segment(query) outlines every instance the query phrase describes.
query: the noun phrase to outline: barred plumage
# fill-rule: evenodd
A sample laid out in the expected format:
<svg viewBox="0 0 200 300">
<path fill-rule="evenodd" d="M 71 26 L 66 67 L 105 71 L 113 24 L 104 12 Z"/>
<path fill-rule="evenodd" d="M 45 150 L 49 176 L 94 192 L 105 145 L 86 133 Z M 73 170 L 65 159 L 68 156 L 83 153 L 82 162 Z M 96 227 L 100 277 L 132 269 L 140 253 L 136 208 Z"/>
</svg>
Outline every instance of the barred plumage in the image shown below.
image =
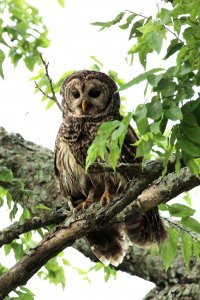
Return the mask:
<svg viewBox="0 0 200 300">
<path fill-rule="evenodd" d="M 113 173 L 87 174 L 85 171 L 85 160 L 87 155 L 87 151 L 93 140 L 99 127 L 103 122 L 113 120 L 121 120 L 122 118 L 119 113 L 120 99 L 115 82 L 110 77 L 103 73 L 99 72 L 85 70 L 74 73 L 64 80 L 61 89 L 62 96 L 63 120 L 57 135 L 55 150 L 55 174 L 59 182 L 61 191 L 68 201 L 71 209 L 76 210 L 85 208 L 95 201 L 101 200 L 102 204 L 123 192 L 130 178 L 128 175 L 122 172 Z M 159 215 L 157 208 L 155 208 L 142 215 L 136 214 L 129 216 L 124 224 L 116 224 L 109 228 L 99 232 L 91 232 L 86 238 L 90 245 L 95 255 L 106 265 L 110 263 L 116 266 L 121 263 L 126 252 L 130 241 L 142 246 L 151 243 L 160 242 L 165 239 L 166 233 Z M 120 160 L 122 162 L 128 162 L 141 161 L 135 158 L 135 147 L 130 146 L 137 141 L 137 137 L 133 129 L 129 127 L 122 149 Z"/>
</svg>

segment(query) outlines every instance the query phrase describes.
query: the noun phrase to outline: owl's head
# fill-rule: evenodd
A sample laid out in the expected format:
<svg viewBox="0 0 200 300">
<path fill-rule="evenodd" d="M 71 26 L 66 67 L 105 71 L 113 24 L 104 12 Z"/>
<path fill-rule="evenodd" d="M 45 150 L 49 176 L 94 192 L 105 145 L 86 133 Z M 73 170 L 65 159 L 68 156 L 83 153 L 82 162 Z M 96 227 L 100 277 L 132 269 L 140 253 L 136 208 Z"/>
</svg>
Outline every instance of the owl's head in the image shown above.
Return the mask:
<svg viewBox="0 0 200 300">
<path fill-rule="evenodd" d="M 69 116 L 78 117 L 95 116 L 111 114 L 119 114 L 120 101 L 119 94 L 115 91 L 117 91 L 117 87 L 114 81 L 107 75 L 101 72 L 92 71 L 88 70 L 82 70 L 74 73 L 65 79 L 62 84 L 61 89 L 61 95 L 63 96 L 62 105 L 63 110 L 65 115 Z"/>
</svg>

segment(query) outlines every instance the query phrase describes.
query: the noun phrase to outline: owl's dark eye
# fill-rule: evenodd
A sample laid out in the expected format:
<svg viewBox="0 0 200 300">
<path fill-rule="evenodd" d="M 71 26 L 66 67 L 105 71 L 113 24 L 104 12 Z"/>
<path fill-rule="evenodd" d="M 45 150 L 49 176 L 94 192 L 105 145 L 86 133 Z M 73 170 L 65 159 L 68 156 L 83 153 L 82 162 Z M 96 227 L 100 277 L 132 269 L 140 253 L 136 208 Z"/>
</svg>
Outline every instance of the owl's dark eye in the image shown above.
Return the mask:
<svg viewBox="0 0 200 300">
<path fill-rule="evenodd" d="M 88 94 L 90 97 L 95 98 L 99 97 L 99 96 L 101 93 L 101 91 L 96 89 L 91 89 Z"/>
<path fill-rule="evenodd" d="M 80 94 L 78 90 L 74 91 L 73 90 L 72 94 L 75 99 L 78 99 L 80 96 Z"/>
</svg>

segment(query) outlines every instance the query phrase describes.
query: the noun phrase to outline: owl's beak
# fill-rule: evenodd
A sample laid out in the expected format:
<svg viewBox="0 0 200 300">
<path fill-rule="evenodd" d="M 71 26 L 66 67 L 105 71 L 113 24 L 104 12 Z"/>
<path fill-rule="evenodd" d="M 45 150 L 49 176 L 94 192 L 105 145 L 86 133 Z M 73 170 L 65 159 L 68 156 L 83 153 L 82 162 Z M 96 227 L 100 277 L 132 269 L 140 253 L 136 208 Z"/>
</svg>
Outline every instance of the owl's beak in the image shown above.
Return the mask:
<svg viewBox="0 0 200 300">
<path fill-rule="evenodd" d="M 83 96 L 82 103 L 82 110 L 85 115 L 86 112 L 86 100 Z"/>
</svg>

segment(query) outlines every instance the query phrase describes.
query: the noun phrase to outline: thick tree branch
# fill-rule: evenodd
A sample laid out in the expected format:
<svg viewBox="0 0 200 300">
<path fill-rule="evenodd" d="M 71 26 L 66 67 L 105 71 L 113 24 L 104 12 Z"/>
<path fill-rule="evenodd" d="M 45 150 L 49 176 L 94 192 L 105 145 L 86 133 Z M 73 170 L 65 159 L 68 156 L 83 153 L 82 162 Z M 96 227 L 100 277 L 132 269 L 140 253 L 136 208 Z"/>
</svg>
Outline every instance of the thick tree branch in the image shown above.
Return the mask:
<svg viewBox="0 0 200 300">
<path fill-rule="evenodd" d="M 28 207 L 33 215 L 41 216 L 41 209 L 35 208 L 39 204 L 43 204 L 51 208 L 62 207 L 64 199 L 60 195 L 58 187 L 54 180 L 53 171 L 53 155 L 52 151 L 45 149 L 25 140 L 20 135 L 8 134 L 2 127 L 0 130 L 0 164 L 12 169 L 15 177 L 23 178 L 26 188 L 30 189 L 34 191 L 34 199 L 28 199 L 23 195 L 17 198 L 23 207 Z M 188 190 L 199 184 L 192 175 L 182 170 L 183 174 L 181 181 L 177 178 L 178 174 L 173 174 L 174 164 L 172 163 L 169 169 L 171 173 L 161 180 L 156 180 L 152 186 L 152 181 L 157 179 L 160 175 L 162 171 L 162 162 L 151 162 L 145 167 L 152 171 L 153 178 L 145 172 L 140 177 L 141 170 L 134 170 L 134 174 L 140 178 L 135 178 L 126 191 L 124 201 L 116 201 L 104 211 L 98 209 L 99 217 L 97 226 L 102 226 L 107 224 L 110 220 L 117 222 L 122 220 L 124 214 L 129 212 L 125 208 L 123 213 L 119 213 L 117 217 L 114 216 L 130 203 L 129 209 L 142 209 L 146 210 L 149 206 L 149 201 L 152 197 L 152 193 L 154 192 L 155 199 L 159 199 L 158 195 L 162 195 L 162 201 L 167 201 L 172 197 L 184 190 Z M 148 249 L 141 249 L 133 246 L 118 269 L 154 282 L 161 288 L 168 283 L 173 284 L 177 282 L 177 278 L 181 278 L 181 282 L 194 282 L 199 281 L 199 277 L 195 277 L 195 273 L 200 268 L 200 264 L 196 261 L 191 265 L 192 273 L 188 274 L 184 266 L 182 255 L 178 255 L 174 264 L 166 273 L 164 269 L 161 260 L 158 256 L 154 257 L 148 254 Z M 80 238 L 73 245 L 80 251 L 93 260 L 96 260 L 85 242 L 81 242 Z M 64 247 L 69 245 L 69 240 L 58 241 Z M 58 249 L 54 252 L 55 249 L 50 250 L 51 255 L 55 255 L 56 251 L 62 251 Z M 48 253 L 44 254 L 43 260 L 49 260 Z M 85 234 L 85 227 L 81 229 L 80 236 Z M 166 184 L 169 184 L 169 192 L 167 192 Z M 129 193 L 128 189 L 132 189 L 134 194 Z M 36 259 L 34 255 L 35 249 L 31 255 L 33 255 L 33 260 Z M 174 181 L 174 188 L 170 190 L 170 188 Z M 62 229 L 70 230 L 70 227 Z M 92 223 L 92 216 L 89 218 Z M 25 269 L 29 273 L 32 271 Z M 178 186 L 181 186 L 178 192 Z M 22 281 L 26 281 L 25 277 Z M 165 178 L 168 181 L 164 182 Z M 135 198 L 137 201 L 133 202 Z"/>
<path fill-rule="evenodd" d="M 159 172 L 163 168 L 160 160 L 147 163 L 142 172 L 140 165 L 123 164 L 119 165 L 117 169 L 118 171 L 125 170 L 130 173 L 131 171 L 136 177 L 136 174 L 140 176 L 133 179 L 129 184 L 126 191 L 111 204 L 111 213 L 108 208 L 106 213 L 106 217 L 112 219 L 115 214 L 120 213 L 117 220 L 121 222 L 125 215 L 134 212 L 136 209 L 139 214 L 154 207 L 162 202 L 166 202 L 173 198 L 182 192 L 199 185 L 199 180 L 189 172 L 187 168 L 182 168 L 179 174 L 173 173 L 168 174 L 165 178 L 159 179 L 153 183 L 151 187 L 147 188 L 153 179 L 158 176 Z M 66 215 L 66 211 L 60 208 L 58 211 L 54 211 L 48 214 L 43 214 L 42 218 L 35 217 L 22 223 L 23 222 L 17 222 L 0 232 L 0 246 L 6 243 L 8 243 L 15 239 L 21 234 L 25 232 L 52 224 L 57 224 L 63 220 Z M 106 165 L 102 166 L 99 164 L 95 164 L 91 172 L 96 172 L 99 170 L 113 171 Z M 131 202 L 133 203 L 124 211 L 122 210 Z M 138 201 L 133 201 L 139 194 Z M 113 210 L 113 205 L 115 206 Z"/>
<path fill-rule="evenodd" d="M 99 204 L 97 204 L 80 216 L 80 219 L 74 221 L 74 217 L 68 218 L 66 226 L 68 224 L 67 228 L 63 228 L 63 226 L 47 235 L 37 247 L 31 250 L 13 267 L 5 274 L 0 277 L 0 298 L 5 296 L 16 287 L 25 283 L 29 279 L 51 258 L 56 255 L 66 247 L 72 245 L 76 239 L 82 237 L 91 230 L 101 230 L 102 227 L 109 226 L 110 221 L 114 222 L 118 221 L 123 222 L 126 215 L 125 213 L 132 213 L 136 212 L 142 213 L 154 207 L 161 202 L 165 202 L 182 192 L 183 186 L 192 185 L 194 186 L 200 183 L 200 179 L 195 179 L 193 175 L 189 172 L 187 168 L 185 168 L 178 174 L 170 174 L 163 179 L 157 181 L 154 185 L 143 192 L 141 196 L 138 196 L 144 187 L 144 182 L 135 184 L 135 180 L 133 180 L 125 193 L 117 198 L 114 202 L 111 202 L 108 208 L 99 209 Z M 128 209 L 123 210 L 129 202 L 132 202 Z M 114 218 L 120 211 L 120 218 Z M 153 201 L 155 194 L 156 201 Z M 71 216 L 69 212 L 68 217 Z"/>
</svg>

